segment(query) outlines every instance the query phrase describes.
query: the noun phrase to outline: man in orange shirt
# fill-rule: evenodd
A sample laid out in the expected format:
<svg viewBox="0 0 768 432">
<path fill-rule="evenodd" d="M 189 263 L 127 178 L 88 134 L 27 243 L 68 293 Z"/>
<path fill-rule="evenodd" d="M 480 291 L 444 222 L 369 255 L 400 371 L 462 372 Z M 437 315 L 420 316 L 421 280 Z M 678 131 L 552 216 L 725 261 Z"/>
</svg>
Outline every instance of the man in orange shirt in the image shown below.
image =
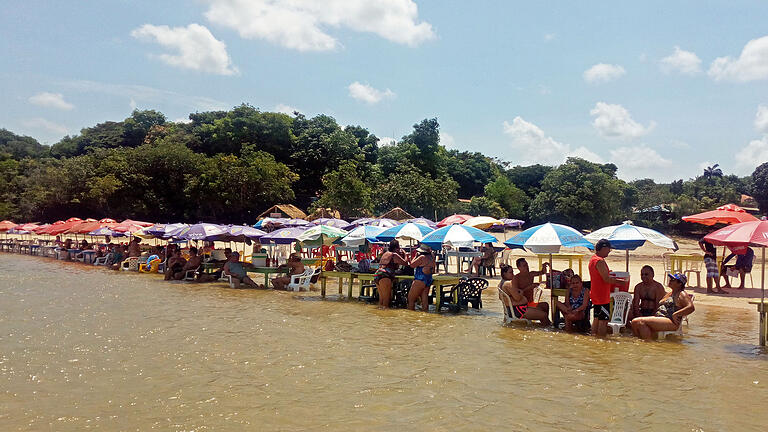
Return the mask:
<svg viewBox="0 0 768 432">
<path fill-rule="evenodd" d="M 607 333 L 607 325 L 610 318 L 610 291 L 611 285 L 616 283 L 616 279 L 610 276 L 610 271 L 605 260 L 611 250 L 611 246 L 609 241 L 605 239 L 600 239 L 595 246 L 595 254 L 591 257 L 588 267 L 591 281 L 590 298 L 592 302 L 594 313 L 592 329 L 593 335 L 604 337 Z"/>
</svg>

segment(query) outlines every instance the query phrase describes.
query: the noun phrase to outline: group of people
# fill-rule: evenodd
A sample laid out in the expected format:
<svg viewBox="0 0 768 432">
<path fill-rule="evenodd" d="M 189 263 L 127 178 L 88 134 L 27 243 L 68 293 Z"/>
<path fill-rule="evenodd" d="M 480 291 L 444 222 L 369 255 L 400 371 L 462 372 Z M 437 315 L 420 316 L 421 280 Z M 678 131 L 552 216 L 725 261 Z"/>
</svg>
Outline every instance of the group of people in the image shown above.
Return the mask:
<svg viewBox="0 0 768 432">
<path fill-rule="evenodd" d="M 413 271 L 414 279 L 408 293 L 407 308 L 414 311 L 416 302 L 420 300 L 421 310 L 428 311 L 429 289 L 433 281 L 433 276 L 436 270 L 436 264 L 434 255 L 430 247 L 424 244 L 420 244 L 412 257 L 407 257 L 397 240 L 392 240 L 389 244 L 387 251 L 383 253 L 379 260 L 379 266 L 375 274 L 374 279 L 379 296 L 378 303 L 381 308 L 388 308 L 391 302 L 393 286 L 396 281 L 396 277 L 401 266 L 410 267 Z"/>
<path fill-rule="evenodd" d="M 611 289 L 620 281 L 612 275 L 605 259 L 612 249 L 609 240 L 602 239 L 595 244 L 595 254 L 591 257 L 588 268 L 591 279 L 588 288 L 578 276 L 571 269 L 565 270 L 563 274 L 567 290 L 564 303 L 559 301 L 554 305 L 564 318 L 566 332 L 578 328 L 589 327 L 595 336 L 606 336 L 610 318 Z M 692 298 L 685 290 L 687 279 L 685 274 L 668 274 L 668 286 L 672 292 L 667 292 L 660 282 L 655 281 L 653 268 L 645 265 L 641 270 L 641 282 L 636 285 L 628 317 L 633 334 L 644 339 L 651 339 L 656 332 L 677 330 L 685 316 L 694 311 Z M 534 278 L 547 273 L 549 264 L 545 263 L 539 271 L 530 271 L 527 262 L 523 257 L 516 260 L 517 275 L 511 266 L 501 265 L 501 281 L 498 289 L 507 296 L 499 295 L 507 314 L 516 318 L 539 321 L 545 325 L 550 325 L 548 303 L 536 303 L 533 294 L 538 284 L 533 282 Z M 589 325 L 587 312 L 591 302 L 593 312 L 593 322 Z"/>
<path fill-rule="evenodd" d="M 721 288 L 720 283 L 722 277 L 725 281 L 724 288 L 731 288 L 729 277 L 729 272 L 732 271 L 737 273 L 740 279 L 740 286 L 736 289 L 743 289 L 745 284 L 745 278 L 746 274 L 751 272 L 754 259 L 754 250 L 748 246 L 736 247 L 731 249 L 731 253 L 718 266 L 717 259 L 717 251 L 715 245 L 702 239 L 699 243 L 700 248 L 704 251 L 704 261 L 706 269 L 707 293 L 711 293 L 728 294 L 729 292 Z M 736 256 L 735 264 L 731 265 L 727 264 Z"/>
</svg>

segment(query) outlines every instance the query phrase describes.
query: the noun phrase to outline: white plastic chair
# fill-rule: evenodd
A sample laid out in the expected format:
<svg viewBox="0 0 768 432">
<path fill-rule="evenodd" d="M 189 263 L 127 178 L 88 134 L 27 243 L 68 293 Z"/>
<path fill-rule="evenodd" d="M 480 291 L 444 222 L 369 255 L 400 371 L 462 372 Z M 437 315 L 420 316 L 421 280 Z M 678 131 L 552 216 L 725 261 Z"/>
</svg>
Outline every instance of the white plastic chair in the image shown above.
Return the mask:
<svg viewBox="0 0 768 432">
<path fill-rule="evenodd" d="M 288 285 L 288 289 L 295 291 L 301 291 L 306 288 L 306 291 L 310 291 L 311 280 L 315 275 L 320 273 L 320 268 L 315 269 L 309 268 L 299 275 L 292 275 L 290 283 Z"/>
<path fill-rule="evenodd" d="M 98 266 L 106 266 L 109 261 L 110 261 L 112 257 L 112 253 L 109 253 L 105 255 L 104 256 L 95 258 L 93 264 L 93 265 Z"/>
<path fill-rule="evenodd" d="M 120 269 L 124 271 L 138 271 L 139 267 L 139 258 L 137 257 L 129 257 L 124 260 L 121 264 L 121 265 Z"/>
<path fill-rule="evenodd" d="M 219 279 L 220 282 L 225 282 L 229 284 L 230 288 L 235 288 L 235 286 L 232 280 L 232 276 L 230 275 L 222 274 L 222 275 Z"/>
<path fill-rule="evenodd" d="M 201 267 L 197 267 L 197 268 L 191 270 L 187 270 L 185 273 L 183 280 L 186 281 L 195 281 L 196 279 L 197 273 L 200 268 Z"/>
<path fill-rule="evenodd" d="M 690 281 L 689 273 L 695 273 L 697 277 L 697 287 L 701 287 L 701 272 L 703 264 L 703 258 L 702 261 L 686 261 L 686 267 L 683 272 Z"/>
<path fill-rule="evenodd" d="M 683 318 L 683 319 L 677 329 L 673 331 L 661 331 L 657 332 L 657 339 L 665 339 L 669 335 L 674 335 L 678 337 L 683 337 L 683 332 L 682 327 L 682 323 L 689 324 L 687 316 Z M 692 303 L 694 300 L 694 294 L 689 294 Z"/>
<path fill-rule="evenodd" d="M 527 319 L 523 318 L 518 318 L 513 315 L 510 315 L 507 309 L 507 304 L 512 304 L 511 300 L 506 292 L 499 288 L 498 291 L 500 299 L 502 303 L 502 307 L 504 314 L 504 324 L 517 323 L 524 323 L 530 325 L 531 321 Z"/>
<path fill-rule="evenodd" d="M 632 295 L 627 292 L 615 292 L 610 294 L 610 295 L 613 300 L 613 310 L 611 318 L 608 324 L 614 335 L 618 335 L 621 329 L 626 326 L 629 310 L 629 306 L 632 301 Z"/>
</svg>

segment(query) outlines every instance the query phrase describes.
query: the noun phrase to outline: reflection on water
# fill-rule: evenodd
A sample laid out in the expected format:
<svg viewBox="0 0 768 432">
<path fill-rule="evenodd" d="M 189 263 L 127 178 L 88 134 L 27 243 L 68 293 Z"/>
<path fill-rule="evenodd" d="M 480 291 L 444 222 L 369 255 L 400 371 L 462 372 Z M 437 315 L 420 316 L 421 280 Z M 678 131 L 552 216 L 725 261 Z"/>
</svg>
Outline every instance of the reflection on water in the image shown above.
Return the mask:
<svg viewBox="0 0 768 432">
<path fill-rule="evenodd" d="M 30 257 L 0 254 L 0 430 L 242 430 L 488 430 L 492 429 L 545 431 L 620 430 L 761 430 L 768 419 L 768 356 L 755 347 L 757 320 L 753 311 L 698 307 L 682 341 L 645 343 L 626 336 L 601 340 L 534 328 L 501 326 L 501 308 L 490 291 L 483 312 L 463 315 L 415 313 L 401 310 L 384 311 L 352 301 L 322 300 L 315 294 L 230 289 L 223 284 L 164 283 L 159 277 L 123 273 Z"/>
</svg>

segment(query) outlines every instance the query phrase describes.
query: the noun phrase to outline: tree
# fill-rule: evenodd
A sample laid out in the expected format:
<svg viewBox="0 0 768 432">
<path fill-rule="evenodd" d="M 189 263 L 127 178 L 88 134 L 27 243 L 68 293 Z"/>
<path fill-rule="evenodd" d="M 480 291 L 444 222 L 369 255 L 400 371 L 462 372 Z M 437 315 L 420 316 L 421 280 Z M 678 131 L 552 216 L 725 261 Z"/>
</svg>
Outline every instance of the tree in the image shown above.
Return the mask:
<svg viewBox="0 0 768 432">
<path fill-rule="evenodd" d="M 709 181 L 716 177 L 722 177 L 723 173 L 721 169 L 719 168 L 719 164 L 715 164 L 715 165 L 707 167 L 704 169 L 703 176 Z"/>
<path fill-rule="evenodd" d="M 507 213 L 503 207 L 497 202 L 487 197 L 474 196 L 471 200 L 469 207 L 470 214 L 477 215 L 490 216 L 496 218 L 502 218 L 507 216 Z"/>
<path fill-rule="evenodd" d="M 435 178 L 440 173 L 444 172 L 444 164 L 440 157 L 439 152 L 440 148 L 439 125 L 437 118 L 423 120 L 419 123 L 413 125 L 413 132 L 407 136 L 403 137 L 402 141 L 414 145 L 418 151 L 417 157 L 411 161 L 417 168 Z"/>
<path fill-rule="evenodd" d="M 354 218 L 369 214 L 372 210 L 372 191 L 361 178 L 357 163 L 353 161 L 346 161 L 341 164 L 338 169 L 324 175 L 322 181 L 324 189 L 320 198 L 313 203 L 311 210 L 318 208 L 331 208 L 339 211 L 343 217 Z"/>
<path fill-rule="evenodd" d="M 532 200 L 538 194 L 541 188 L 541 183 L 549 172 L 553 170 L 553 167 L 537 164 L 529 166 L 516 166 L 507 170 L 506 174 L 511 183 L 522 189 Z"/>
<path fill-rule="evenodd" d="M 768 213 L 768 162 L 767 162 L 757 166 L 752 175 L 752 187 L 751 194 L 757 202 L 761 212 L 764 214 Z"/>
<path fill-rule="evenodd" d="M 38 141 L 31 137 L 17 135 L 5 129 L 0 129 L 0 159 L 4 155 L 16 160 L 20 160 L 27 157 L 36 158 L 45 156 L 49 152 L 49 148 L 40 144 Z"/>
<path fill-rule="evenodd" d="M 563 164 L 549 172 L 542 182 L 542 188 L 530 206 L 529 216 L 532 221 L 541 222 L 548 221 L 566 224 L 579 228 L 597 228 L 613 223 L 617 223 L 629 217 L 633 203 L 634 189 L 615 176 L 615 167 L 610 164 L 596 164 L 580 158 L 571 157 Z"/>
<path fill-rule="evenodd" d="M 456 150 L 447 151 L 446 164 L 446 170 L 450 175 L 459 185 L 459 189 L 458 193 L 459 197 L 470 197 L 483 194 L 485 187 L 494 175 L 500 171 L 500 168 L 493 163 L 491 159 L 478 152 L 460 152 Z"/>
<path fill-rule="evenodd" d="M 456 192 L 457 188 L 456 182 L 448 176 L 444 176 L 434 179 L 414 168 L 400 168 L 392 175 L 387 177 L 374 196 L 375 206 L 378 211 L 382 212 L 398 206 L 411 214 L 419 216 L 434 217 L 435 212 L 440 214 L 443 210 L 451 207 L 457 200 Z"/>
<path fill-rule="evenodd" d="M 528 205 L 530 200 L 523 191 L 509 181 L 508 177 L 502 175 L 497 177 L 495 180 L 487 184 L 484 189 L 485 196 L 499 204 L 505 213 L 504 217 L 517 217 L 522 218 L 525 214 L 525 210 Z"/>
</svg>

